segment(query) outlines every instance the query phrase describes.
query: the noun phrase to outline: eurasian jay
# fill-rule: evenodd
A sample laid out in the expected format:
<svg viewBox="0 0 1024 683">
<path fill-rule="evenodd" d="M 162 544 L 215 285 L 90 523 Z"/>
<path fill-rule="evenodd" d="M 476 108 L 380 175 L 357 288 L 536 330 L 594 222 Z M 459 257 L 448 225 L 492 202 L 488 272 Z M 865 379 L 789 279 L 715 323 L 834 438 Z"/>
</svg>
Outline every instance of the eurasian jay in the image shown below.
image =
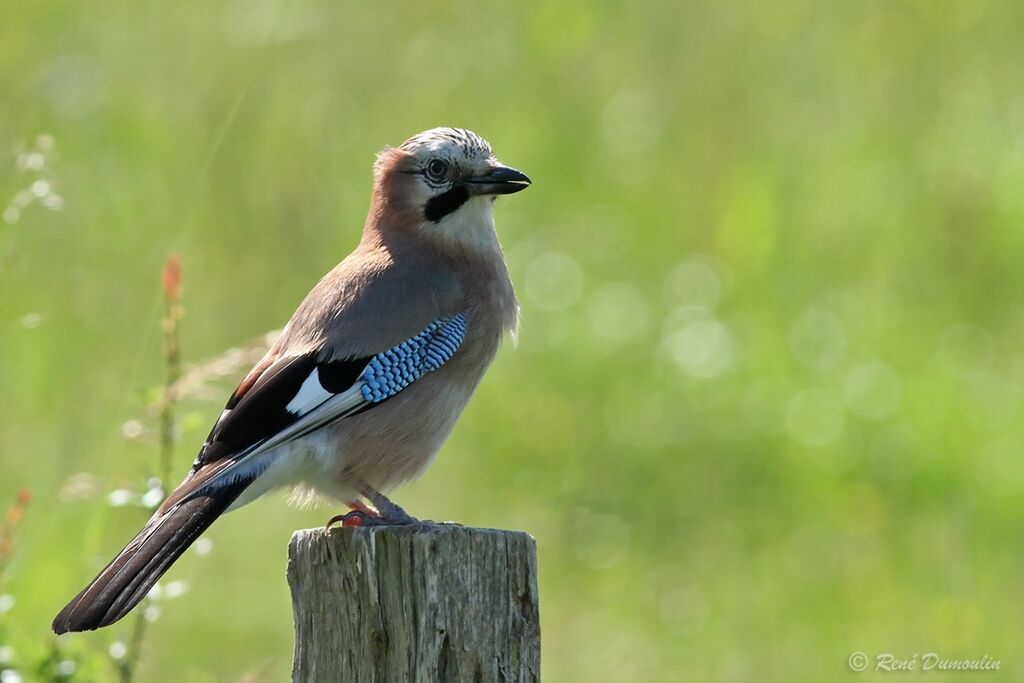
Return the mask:
<svg viewBox="0 0 1024 683">
<path fill-rule="evenodd" d="M 488 143 L 474 132 L 455 128 L 437 128 L 422 133 L 378 155 L 371 204 L 359 246 L 308 293 L 274 345 L 237 386 L 182 483 L 170 494 L 139 533 L 53 620 L 55 633 L 96 629 L 119 620 L 137 604 L 171 565 L 219 516 L 281 486 L 301 486 L 347 503 L 354 511 L 339 518 L 350 524 L 402 524 L 416 521 L 381 493 L 422 473 L 434 458 L 495 355 L 505 333 L 516 331 L 518 306 L 495 229 L 492 208 L 496 196 L 518 192 L 530 185 L 527 175 L 498 163 Z"/>
</svg>

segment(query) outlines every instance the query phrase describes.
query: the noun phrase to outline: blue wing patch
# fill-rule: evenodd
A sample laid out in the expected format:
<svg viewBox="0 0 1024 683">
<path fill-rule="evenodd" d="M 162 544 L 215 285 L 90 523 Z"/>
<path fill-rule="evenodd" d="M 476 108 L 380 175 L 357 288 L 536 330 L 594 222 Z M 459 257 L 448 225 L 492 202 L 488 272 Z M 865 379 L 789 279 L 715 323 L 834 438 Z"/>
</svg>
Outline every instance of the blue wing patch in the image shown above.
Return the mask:
<svg viewBox="0 0 1024 683">
<path fill-rule="evenodd" d="M 461 313 L 452 317 L 437 319 L 417 335 L 372 358 L 360 377 L 362 399 L 372 403 L 379 403 L 395 395 L 422 376 L 439 368 L 453 356 L 463 341 L 466 331 L 466 315 Z"/>
</svg>

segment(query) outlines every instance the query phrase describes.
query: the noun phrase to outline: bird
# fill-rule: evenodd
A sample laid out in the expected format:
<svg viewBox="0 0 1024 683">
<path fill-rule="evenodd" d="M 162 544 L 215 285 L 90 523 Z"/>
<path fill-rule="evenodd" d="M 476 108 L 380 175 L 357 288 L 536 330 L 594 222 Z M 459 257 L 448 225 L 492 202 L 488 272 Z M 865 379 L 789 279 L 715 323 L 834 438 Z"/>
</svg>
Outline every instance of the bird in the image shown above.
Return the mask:
<svg viewBox="0 0 1024 683">
<path fill-rule="evenodd" d="M 138 534 L 115 557 L 55 618 L 51 627 L 56 634 L 102 628 L 121 619 L 140 602 L 175 560 L 220 516 L 280 487 L 300 487 L 347 504 L 351 511 L 330 520 L 348 526 L 418 523 L 384 494 L 423 473 L 436 456 L 507 335 L 516 335 L 520 309 L 495 227 L 493 205 L 498 196 L 516 193 L 532 184 L 527 174 L 498 162 L 487 140 L 464 128 L 441 127 L 416 134 L 397 147 L 386 147 L 376 158 L 370 206 L 358 246 L 309 291 L 271 348 L 235 388 L 183 481 L 164 500 Z"/>
</svg>

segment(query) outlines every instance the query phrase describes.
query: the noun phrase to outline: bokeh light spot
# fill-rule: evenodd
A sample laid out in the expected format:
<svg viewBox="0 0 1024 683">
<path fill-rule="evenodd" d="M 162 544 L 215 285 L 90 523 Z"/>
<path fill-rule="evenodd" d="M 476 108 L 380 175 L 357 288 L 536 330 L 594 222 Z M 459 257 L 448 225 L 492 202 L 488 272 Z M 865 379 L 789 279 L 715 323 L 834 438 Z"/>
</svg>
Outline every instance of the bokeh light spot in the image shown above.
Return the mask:
<svg viewBox="0 0 1024 683">
<path fill-rule="evenodd" d="M 787 402 L 785 418 L 787 431 L 799 444 L 810 447 L 822 447 L 835 442 L 842 436 L 845 422 L 842 405 L 834 395 L 818 390 L 808 390 L 797 394 Z"/>
<path fill-rule="evenodd" d="M 732 334 L 724 323 L 714 319 L 693 321 L 681 329 L 666 336 L 664 344 L 667 351 L 681 370 L 694 377 L 704 379 L 715 377 L 730 369 L 734 362 L 735 348 Z"/>
<path fill-rule="evenodd" d="M 883 420 L 892 416 L 899 410 L 902 396 L 902 386 L 899 376 L 888 364 L 878 360 L 870 360 L 859 363 L 848 372 L 843 383 L 843 398 L 847 408 L 856 416 L 869 420 Z"/>
<path fill-rule="evenodd" d="M 36 329 L 41 325 L 42 321 L 41 315 L 37 313 L 29 313 L 21 318 L 21 325 L 26 329 Z"/>
<path fill-rule="evenodd" d="M 695 256 L 678 265 L 669 272 L 665 281 L 665 292 L 667 300 L 673 304 L 713 311 L 718 307 L 724 295 L 724 285 L 720 270 L 709 257 Z"/>
<path fill-rule="evenodd" d="M 790 328 L 788 338 L 790 349 L 797 361 L 806 366 L 818 369 L 825 369 L 833 366 L 843 358 L 847 347 L 846 333 L 842 322 L 837 316 L 826 310 L 818 308 L 811 308 L 803 313 Z"/>
<path fill-rule="evenodd" d="M 629 550 L 631 534 L 629 526 L 618 516 L 607 513 L 594 513 L 587 509 L 581 508 L 576 511 L 575 520 L 573 550 L 582 563 L 594 569 L 605 569 L 616 565 L 625 558 Z"/>
</svg>

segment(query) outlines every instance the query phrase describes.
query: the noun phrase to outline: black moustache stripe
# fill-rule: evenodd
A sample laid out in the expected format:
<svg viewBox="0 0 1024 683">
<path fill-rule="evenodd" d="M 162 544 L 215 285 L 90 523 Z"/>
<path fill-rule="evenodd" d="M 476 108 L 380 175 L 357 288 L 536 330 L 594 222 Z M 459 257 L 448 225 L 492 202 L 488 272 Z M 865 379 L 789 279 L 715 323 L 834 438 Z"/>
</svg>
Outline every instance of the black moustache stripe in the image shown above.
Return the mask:
<svg viewBox="0 0 1024 683">
<path fill-rule="evenodd" d="M 431 198 L 426 204 L 424 210 L 424 214 L 427 220 L 437 223 L 446 216 L 455 211 L 469 199 L 469 193 L 466 186 L 458 185 L 441 194 Z"/>
</svg>

